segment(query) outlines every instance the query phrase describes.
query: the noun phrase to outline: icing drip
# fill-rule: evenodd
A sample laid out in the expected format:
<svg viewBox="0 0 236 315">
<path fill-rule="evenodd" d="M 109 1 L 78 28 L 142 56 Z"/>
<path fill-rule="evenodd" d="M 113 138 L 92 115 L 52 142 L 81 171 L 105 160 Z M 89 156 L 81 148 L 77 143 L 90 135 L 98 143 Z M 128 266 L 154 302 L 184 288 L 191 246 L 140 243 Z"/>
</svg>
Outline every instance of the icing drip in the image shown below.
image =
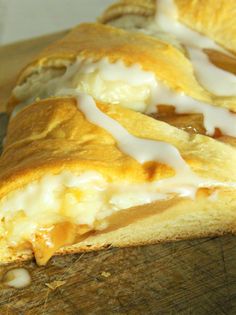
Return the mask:
<svg viewBox="0 0 236 315">
<path fill-rule="evenodd" d="M 204 118 L 204 126 L 208 135 L 214 135 L 216 128 L 219 128 L 224 134 L 236 137 L 236 114 L 232 113 L 227 109 L 222 107 L 218 107 L 213 105 L 196 100 L 188 96 L 183 93 L 177 93 L 173 91 L 160 82 L 159 83 L 157 89 L 153 97 L 154 97 L 152 102 L 153 106 L 149 106 L 148 113 L 152 113 L 156 111 L 156 104 L 160 104 L 167 105 L 171 104 L 175 107 L 176 113 L 180 114 L 193 113 L 202 113 Z"/>
<path fill-rule="evenodd" d="M 232 74 L 217 67 L 211 63 L 207 56 L 202 50 L 204 48 L 216 50 L 224 54 L 232 56 L 231 54 L 217 44 L 212 40 L 190 29 L 178 21 L 178 10 L 173 0 L 157 0 L 157 6 L 156 21 L 162 30 L 173 35 L 185 46 L 193 65 L 197 78 L 204 87 L 215 95 L 228 96 L 236 95 L 236 77 Z M 221 79 L 219 83 L 219 78 Z"/>
<path fill-rule="evenodd" d="M 231 96 L 236 95 L 236 76 L 232 74 L 217 67 L 210 62 L 208 56 L 201 50 L 189 47 L 187 50 L 194 67 L 196 75 L 203 86 L 207 88 L 207 90 L 218 96 Z"/>
<path fill-rule="evenodd" d="M 182 158 L 178 150 L 173 146 L 169 144 L 164 142 L 145 139 L 138 138 L 132 135 L 122 126 L 116 121 L 111 118 L 98 109 L 95 102 L 92 97 L 85 94 L 78 96 L 78 105 L 79 109 L 83 112 L 88 120 L 98 126 L 106 130 L 116 139 L 118 147 L 125 153 L 133 158 L 142 164 L 146 162 L 153 161 L 169 165 L 175 169 L 178 172 L 186 171 L 188 167 L 184 160 Z"/>
<path fill-rule="evenodd" d="M 226 51 L 209 38 L 195 31 L 190 29 L 186 26 L 178 22 L 178 10 L 173 0 L 157 0 L 157 4 L 156 21 L 158 23 L 162 30 L 173 35 L 183 44 L 190 47 L 204 48 L 208 48 L 212 49 L 217 50 L 223 53 L 226 53 Z"/>
<path fill-rule="evenodd" d="M 180 196 L 194 198 L 198 189 L 201 187 L 208 187 L 235 186 L 235 183 L 224 183 L 209 179 L 202 178 L 195 174 L 181 156 L 177 148 L 170 144 L 165 142 L 139 138 L 132 135 L 122 126 L 116 121 L 104 113 L 97 107 L 95 102 L 91 96 L 83 94 L 76 95 L 78 101 L 77 104 L 78 108 L 82 111 L 88 121 L 108 131 L 115 139 L 120 150 L 133 158 L 142 164 L 149 161 L 156 161 L 171 166 L 177 174 L 173 177 L 161 180 L 153 183 L 155 188 L 162 193 L 173 194 L 177 194 Z"/>
<path fill-rule="evenodd" d="M 16 268 L 10 270 L 4 275 L 4 279 L 3 280 L 5 284 L 11 287 L 19 289 L 27 286 L 30 285 L 31 281 L 31 277 L 28 271 L 29 270 L 27 270 L 23 268 Z"/>
</svg>

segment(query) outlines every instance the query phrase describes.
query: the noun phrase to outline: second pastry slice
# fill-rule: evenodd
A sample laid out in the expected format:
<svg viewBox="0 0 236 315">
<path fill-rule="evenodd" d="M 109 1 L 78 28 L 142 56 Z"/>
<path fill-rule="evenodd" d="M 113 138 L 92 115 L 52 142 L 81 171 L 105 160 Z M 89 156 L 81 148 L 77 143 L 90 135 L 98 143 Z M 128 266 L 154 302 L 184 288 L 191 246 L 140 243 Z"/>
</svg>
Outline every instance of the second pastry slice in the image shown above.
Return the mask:
<svg viewBox="0 0 236 315">
<path fill-rule="evenodd" d="M 183 52 L 171 45 L 146 35 L 126 31 L 109 26 L 93 23 L 95 24 L 83 24 L 74 29 L 63 39 L 53 44 L 40 54 L 36 60 L 27 66 L 22 72 L 15 88 L 9 101 L 8 107 L 10 111 L 14 108 L 14 114 L 38 98 L 42 99 L 46 97 L 58 95 L 72 95 L 76 92 L 83 92 L 92 95 L 96 100 L 112 104 L 117 104 L 141 112 L 154 115 L 157 119 L 161 119 L 192 133 L 200 133 L 216 137 L 223 136 L 236 138 L 236 126 L 235 103 L 234 99 L 217 102 L 210 93 L 203 89 L 194 76 L 192 64 Z"/>
<path fill-rule="evenodd" d="M 45 264 L 52 255 L 104 248 L 108 246 L 127 246 L 221 234 L 236 231 L 235 197 L 236 181 L 236 152 L 233 147 L 201 135 L 190 135 L 183 131 L 144 115 L 116 105 L 108 105 L 94 101 L 93 97 L 83 94 L 72 97 L 47 99 L 28 106 L 11 120 L 3 154 L 0 159 L 0 216 L 1 222 L 0 261 L 4 263 L 14 260 L 23 260 L 35 255 L 38 264 Z"/>
</svg>

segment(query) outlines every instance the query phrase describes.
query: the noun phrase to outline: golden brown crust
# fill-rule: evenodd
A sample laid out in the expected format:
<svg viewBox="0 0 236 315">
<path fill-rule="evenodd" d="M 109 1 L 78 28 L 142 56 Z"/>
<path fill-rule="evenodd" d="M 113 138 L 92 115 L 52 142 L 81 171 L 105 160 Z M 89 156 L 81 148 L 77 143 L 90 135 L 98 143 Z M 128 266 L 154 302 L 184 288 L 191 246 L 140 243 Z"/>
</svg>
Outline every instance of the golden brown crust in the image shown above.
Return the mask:
<svg viewBox="0 0 236 315">
<path fill-rule="evenodd" d="M 46 174 L 57 174 L 65 170 L 69 170 L 77 174 L 87 171 L 98 171 L 110 182 L 126 180 L 130 183 L 147 182 L 174 175 L 173 170 L 167 166 L 156 163 L 153 167 L 140 164 L 122 152 L 117 148 L 115 139 L 103 129 L 88 122 L 78 108 L 74 98 L 55 98 L 38 102 L 26 108 L 15 117 L 10 123 L 5 149 L 0 161 L 0 197 L 2 198 L 11 192 L 41 178 Z M 58 254 L 74 253 L 92 250 L 102 249 L 110 244 L 121 247 L 222 234 L 228 232 L 235 232 L 236 211 L 235 189 L 221 188 L 215 201 L 210 201 L 209 194 L 204 192 L 198 194 L 195 200 L 188 199 L 165 201 L 137 207 L 123 211 L 111 218 L 109 226 L 105 231 L 88 234 L 85 238 L 74 245 L 65 247 L 59 250 Z M 235 149 L 207 137 L 199 135 L 190 136 L 185 132 L 144 115 L 115 105 L 97 104 L 98 108 L 112 118 L 116 120 L 132 134 L 142 138 L 165 141 L 176 146 L 195 172 L 201 176 L 224 181 L 236 182 L 236 171 L 235 167 L 236 155 Z M 9 261 L 24 260 L 32 257 L 32 250 L 16 250 L 1 242 L 0 257 L 0 262 L 5 263 Z"/>
<path fill-rule="evenodd" d="M 235 21 L 236 17 L 236 2 L 233 0 L 209 0 L 205 1 L 199 0 L 195 1 L 195 0 L 188 1 L 184 0 L 175 0 L 178 9 L 180 21 L 181 21 L 188 26 L 206 35 L 211 38 L 224 47 L 236 53 L 236 25 Z"/>
<path fill-rule="evenodd" d="M 235 25 L 236 11 L 236 2 L 223 0 L 217 2 L 213 0 L 205 1 L 197 0 L 199 1 L 174 0 L 178 10 L 180 21 L 188 26 L 192 29 L 197 31 L 211 38 L 227 49 L 236 52 L 236 29 Z M 119 12 L 119 16 L 123 16 L 133 14 L 139 16 L 150 15 L 150 8 L 153 10 L 152 14 L 153 20 L 155 14 L 157 1 L 155 0 L 146 3 L 145 1 L 128 0 L 126 1 L 121 1 L 110 7 L 105 12 L 102 19 L 104 23 L 108 23 L 113 19 L 117 18 L 116 13 Z M 234 74 L 236 73 L 235 60 L 234 58 L 214 50 L 206 49 L 207 54 L 212 63 L 221 68 Z M 225 107 L 233 111 L 236 111 L 236 96 L 224 97 L 211 95 L 211 103 L 221 107 Z M 139 7 L 146 8 L 146 13 L 149 12 L 148 14 L 143 14 L 142 12 L 136 13 Z M 196 95 L 192 95 L 185 90 L 185 93 L 195 98 L 200 99 Z M 214 9 L 216 13 L 213 17 L 210 12 Z M 145 28 L 145 23 L 142 21 L 143 28 Z M 150 23 L 150 17 L 146 22 L 146 23 Z"/>
<path fill-rule="evenodd" d="M 141 182 L 168 177 L 173 175 L 173 170 L 164 165 L 156 164 L 154 169 L 140 164 L 122 152 L 117 148 L 115 139 L 106 131 L 88 122 L 83 115 L 77 108 L 75 99 L 71 98 L 58 99 L 54 98 L 38 102 L 26 108 L 15 117 L 10 123 L 4 151 L 0 161 L 0 196 L 2 197 L 11 191 L 41 177 L 45 173 L 58 173 L 65 169 L 69 169 L 79 173 L 86 170 L 97 170 L 111 181 L 126 179 L 132 182 Z M 235 167 L 236 153 L 234 148 L 207 137 L 199 135 L 190 136 L 183 131 L 149 117 L 115 105 L 98 104 L 99 108 L 122 125 L 132 134 L 139 137 L 167 142 L 177 147 L 184 158 L 199 175 L 223 181 L 236 182 L 236 171 Z"/>
</svg>

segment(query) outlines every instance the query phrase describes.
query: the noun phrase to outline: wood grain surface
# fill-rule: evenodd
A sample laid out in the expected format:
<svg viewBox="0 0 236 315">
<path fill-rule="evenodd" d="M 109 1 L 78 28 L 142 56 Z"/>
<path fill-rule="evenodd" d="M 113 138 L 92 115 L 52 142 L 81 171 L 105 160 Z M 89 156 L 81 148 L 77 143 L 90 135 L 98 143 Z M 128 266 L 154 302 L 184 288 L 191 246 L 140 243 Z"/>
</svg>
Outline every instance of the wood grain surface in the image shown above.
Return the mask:
<svg viewBox="0 0 236 315">
<path fill-rule="evenodd" d="M 46 267 L 39 267 L 32 261 L 20 265 L 29 270 L 32 278 L 31 285 L 23 289 L 12 289 L 0 282 L 0 315 L 39 315 L 81 315 L 94 314 L 98 315 L 115 314 L 145 315 L 168 314 L 206 314 L 236 314 L 236 237 L 228 235 L 218 238 L 205 239 L 122 249 L 109 249 L 92 253 L 54 257 Z M 39 51 L 50 42 L 61 37 L 64 33 L 60 33 L 49 36 L 0 48 L 0 107 L 3 111 L 5 101 L 14 82 L 18 71 Z M 0 278 L 2 279 L 8 270 L 20 266 L 14 264 L 0 267 Z"/>
</svg>

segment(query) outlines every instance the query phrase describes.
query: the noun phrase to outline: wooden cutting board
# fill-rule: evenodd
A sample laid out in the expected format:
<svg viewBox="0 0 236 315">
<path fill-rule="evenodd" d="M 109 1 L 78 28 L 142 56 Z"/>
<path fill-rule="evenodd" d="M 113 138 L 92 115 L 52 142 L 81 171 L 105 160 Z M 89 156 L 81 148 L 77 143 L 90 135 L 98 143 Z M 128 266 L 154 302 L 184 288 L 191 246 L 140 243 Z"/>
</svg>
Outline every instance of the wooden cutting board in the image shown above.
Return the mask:
<svg viewBox="0 0 236 315">
<path fill-rule="evenodd" d="M 46 267 L 37 267 L 33 261 L 28 262 L 20 265 L 29 270 L 32 278 L 31 285 L 24 289 L 11 289 L 0 282 L 0 314 L 37 315 L 94 314 L 98 315 L 117 314 L 143 315 L 150 314 L 198 314 L 236 314 L 236 237 L 228 235 L 223 237 L 180 242 L 123 249 L 109 249 L 97 252 L 59 257 L 54 257 Z M 62 36 L 65 32 L 7 46 L 0 48 L 0 110 L 4 109 L 4 103 L 15 80 L 17 72 L 37 53 L 45 46 L 54 40 Z M 0 268 L 0 279 L 6 271 L 19 265 L 15 264 Z"/>
</svg>

